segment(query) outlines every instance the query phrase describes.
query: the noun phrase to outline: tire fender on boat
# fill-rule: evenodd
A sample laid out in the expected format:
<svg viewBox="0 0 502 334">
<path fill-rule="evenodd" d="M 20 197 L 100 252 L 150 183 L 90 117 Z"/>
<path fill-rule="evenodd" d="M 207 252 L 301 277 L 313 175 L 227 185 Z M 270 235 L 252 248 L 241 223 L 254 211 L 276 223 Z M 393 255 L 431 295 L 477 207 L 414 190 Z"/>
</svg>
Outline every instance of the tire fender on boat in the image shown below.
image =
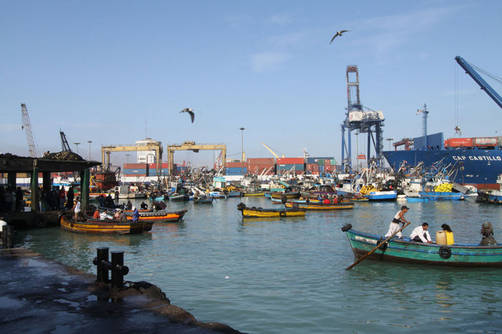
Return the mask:
<svg viewBox="0 0 502 334">
<path fill-rule="evenodd" d="M 439 249 L 439 254 L 441 258 L 446 259 L 450 258 L 451 256 L 451 250 L 450 248 L 445 246 L 441 246 Z"/>
<path fill-rule="evenodd" d="M 346 232 L 351 229 L 352 229 L 352 225 L 350 224 L 346 224 L 340 229 L 344 232 Z"/>
</svg>

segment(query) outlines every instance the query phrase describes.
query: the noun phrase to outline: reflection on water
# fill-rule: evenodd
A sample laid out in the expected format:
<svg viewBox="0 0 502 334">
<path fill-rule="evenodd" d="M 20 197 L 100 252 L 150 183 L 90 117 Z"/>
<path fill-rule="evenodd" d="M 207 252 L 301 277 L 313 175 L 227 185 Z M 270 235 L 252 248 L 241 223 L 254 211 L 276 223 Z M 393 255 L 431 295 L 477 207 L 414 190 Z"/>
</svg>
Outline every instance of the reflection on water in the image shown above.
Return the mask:
<svg viewBox="0 0 502 334">
<path fill-rule="evenodd" d="M 345 235 L 339 228 L 347 223 L 364 232 L 384 234 L 392 218 L 402 203 L 357 203 L 353 210 L 326 212 L 307 212 L 306 218 L 243 219 L 236 207 L 241 200 L 248 206 L 274 207 L 269 200 L 261 198 L 214 200 L 213 206 L 197 206 L 192 203 L 168 203 L 168 210 L 188 209 L 182 223 L 156 223 L 150 233 L 126 236 L 111 236 L 76 234 L 55 228 L 20 232 L 19 243 L 47 256 L 89 272 L 96 270 L 91 263 L 98 246 L 125 251 L 125 262 L 130 268 L 127 280 L 147 280 L 160 286 L 174 303 L 186 308 L 202 321 L 221 321 L 245 332 L 256 333 L 310 333 L 355 332 L 359 333 L 394 332 L 494 332 L 502 327 L 502 292 L 502 275 L 499 269 L 448 268 L 369 261 L 364 261 L 349 272 L 344 269 L 355 260 Z M 409 203 L 410 210 L 406 216 L 413 224 L 403 233 L 408 236 L 414 227 L 424 221 L 429 222 L 432 237 L 444 222 L 452 227 L 457 243 L 477 243 L 480 239 L 479 229 L 482 222 L 488 220 L 494 224 L 496 238 L 502 239 L 502 207 L 481 205 L 468 200 L 459 202 L 441 202 Z"/>
</svg>

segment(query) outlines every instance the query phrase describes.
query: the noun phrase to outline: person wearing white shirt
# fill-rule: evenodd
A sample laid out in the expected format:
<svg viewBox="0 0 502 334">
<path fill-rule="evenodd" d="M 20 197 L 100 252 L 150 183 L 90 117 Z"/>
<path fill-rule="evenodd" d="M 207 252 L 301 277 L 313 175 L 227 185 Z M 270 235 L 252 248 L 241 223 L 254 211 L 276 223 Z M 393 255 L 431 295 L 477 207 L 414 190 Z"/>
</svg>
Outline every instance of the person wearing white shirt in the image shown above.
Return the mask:
<svg viewBox="0 0 502 334">
<path fill-rule="evenodd" d="M 410 235 L 411 242 L 412 241 L 424 243 L 432 243 L 432 240 L 430 235 L 428 231 L 428 223 L 424 222 L 422 225 L 415 228 Z"/>
</svg>

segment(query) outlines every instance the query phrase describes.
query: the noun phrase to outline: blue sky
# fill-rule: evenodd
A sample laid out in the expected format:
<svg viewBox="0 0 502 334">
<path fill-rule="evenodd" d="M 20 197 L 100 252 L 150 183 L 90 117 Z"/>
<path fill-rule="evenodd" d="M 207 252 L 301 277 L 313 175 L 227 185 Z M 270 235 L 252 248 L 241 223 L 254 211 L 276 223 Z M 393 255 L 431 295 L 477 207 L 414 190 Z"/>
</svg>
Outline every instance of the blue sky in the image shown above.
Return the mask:
<svg viewBox="0 0 502 334">
<path fill-rule="evenodd" d="M 340 157 L 341 127 L 347 103 L 345 73 L 347 65 L 359 65 L 362 104 L 383 111 L 385 118 L 384 138 L 414 137 L 421 134 L 421 117 L 416 115 L 416 109 L 425 103 L 429 106 L 429 133 L 441 131 L 451 138 L 457 117 L 464 136 L 485 136 L 502 135 L 502 111 L 456 64 L 454 57 L 458 55 L 494 74 L 502 76 L 500 36 L 502 5 L 500 1 L 262 1 L 1 1 L 0 5 L 0 131 L 1 151 L 28 155 L 25 133 L 21 131 L 20 103 L 27 103 L 38 152 L 60 149 L 58 130 L 62 128 L 71 143 L 92 141 L 92 156 L 97 158 L 100 145 L 129 144 L 148 136 L 168 144 L 191 140 L 201 143 L 226 143 L 230 157 L 238 159 L 241 146 L 240 127 L 245 127 L 244 146 L 248 157 L 271 157 L 261 143 L 266 143 L 278 153 L 288 156 L 302 156 L 305 147 L 311 155 Z M 176 160 L 192 159 L 197 163 L 212 161 L 213 153 L 177 153 Z M 196 111 L 195 124 L 190 124 L 188 115 L 178 113 L 187 106 Z M 351 30 L 330 45 L 332 33 L 341 29 Z M 488 80 L 497 91 L 502 93 L 501 84 Z M 87 155 L 86 144 L 79 147 L 80 154 Z"/>
</svg>

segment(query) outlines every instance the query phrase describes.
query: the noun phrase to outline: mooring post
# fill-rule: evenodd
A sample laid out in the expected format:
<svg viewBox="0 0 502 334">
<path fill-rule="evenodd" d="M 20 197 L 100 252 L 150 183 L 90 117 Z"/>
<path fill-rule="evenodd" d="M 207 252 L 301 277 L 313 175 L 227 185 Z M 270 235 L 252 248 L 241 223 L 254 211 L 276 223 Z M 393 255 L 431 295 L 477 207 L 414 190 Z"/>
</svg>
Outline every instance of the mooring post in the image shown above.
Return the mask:
<svg viewBox="0 0 502 334">
<path fill-rule="evenodd" d="M 124 252 L 113 252 L 111 253 L 112 261 L 112 288 L 122 288 L 123 286 L 123 276 L 127 274 L 129 270 L 127 266 L 124 266 Z"/>
<path fill-rule="evenodd" d="M 2 231 L 2 247 L 5 248 L 12 248 L 13 244 L 12 235 L 13 237 L 13 227 L 9 225 L 4 225 Z"/>
<path fill-rule="evenodd" d="M 109 280 L 108 269 L 109 269 L 106 265 L 109 259 L 109 248 L 105 247 L 101 247 L 103 248 L 97 248 L 97 256 L 95 260 L 94 259 L 94 263 L 97 267 L 97 277 L 96 282 L 101 283 L 107 283 Z"/>
</svg>

